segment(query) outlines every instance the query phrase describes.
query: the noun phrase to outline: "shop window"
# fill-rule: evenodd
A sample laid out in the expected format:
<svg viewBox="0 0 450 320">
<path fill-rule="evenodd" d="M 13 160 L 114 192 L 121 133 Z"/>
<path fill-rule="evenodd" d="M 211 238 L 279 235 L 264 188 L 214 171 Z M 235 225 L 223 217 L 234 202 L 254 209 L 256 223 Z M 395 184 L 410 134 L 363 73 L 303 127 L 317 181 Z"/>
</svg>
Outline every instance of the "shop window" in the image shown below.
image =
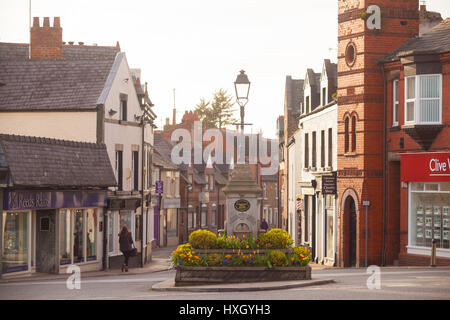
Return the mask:
<svg viewBox="0 0 450 320">
<path fill-rule="evenodd" d="M 393 83 L 393 126 L 398 126 L 398 118 L 399 100 L 399 82 L 398 80 L 394 80 Z"/>
<path fill-rule="evenodd" d="M 17 213 L 15 212 L 3 212 L 3 242 L 2 249 L 3 247 L 2 258 L 2 272 L 6 273 L 24 271 L 28 270 L 28 220 L 29 212 L 23 212 Z"/>
<path fill-rule="evenodd" d="M 442 75 L 437 74 L 435 75 L 418 75 L 406 78 L 405 93 L 405 113 L 406 117 L 405 122 L 407 124 L 440 124 L 442 115 Z"/>
<path fill-rule="evenodd" d="M 73 259 L 74 263 L 77 263 L 84 262 L 84 240 L 83 242 L 84 236 L 84 214 L 83 210 L 79 209 L 75 209 L 77 210 L 74 210 L 74 233 L 73 254 L 74 258 Z"/>
<path fill-rule="evenodd" d="M 114 244 L 115 236 L 114 236 L 117 232 L 115 229 L 115 218 L 114 220 L 115 215 L 114 212 L 109 212 L 108 217 L 108 252 L 114 252 Z"/>
<path fill-rule="evenodd" d="M 120 217 L 120 226 L 119 224 L 120 229 L 119 231 L 120 233 L 122 229 L 125 225 L 128 228 L 129 232 L 132 232 L 132 212 L 130 211 L 121 211 L 119 215 Z"/>
<path fill-rule="evenodd" d="M 98 222 L 97 211 L 93 209 L 87 209 L 86 212 L 86 249 L 87 261 L 97 260 L 97 228 Z"/>
<path fill-rule="evenodd" d="M 71 214 L 70 210 L 66 209 L 61 209 L 60 212 L 59 232 L 60 242 L 59 246 L 60 248 L 59 257 L 61 265 L 72 264 L 72 250 L 71 243 L 72 227 Z"/>
<path fill-rule="evenodd" d="M 410 232 L 409 245 L 420 247 L 431 247 L 433 239 L 437 240 L 437 248 L 449 249 L 450 211 L 449 212 L 450 202 L 450 183 L 435 183 L 431 184 L 415 183 L 410 183 L 410 206 L 409 210 Z"/>
</svg>

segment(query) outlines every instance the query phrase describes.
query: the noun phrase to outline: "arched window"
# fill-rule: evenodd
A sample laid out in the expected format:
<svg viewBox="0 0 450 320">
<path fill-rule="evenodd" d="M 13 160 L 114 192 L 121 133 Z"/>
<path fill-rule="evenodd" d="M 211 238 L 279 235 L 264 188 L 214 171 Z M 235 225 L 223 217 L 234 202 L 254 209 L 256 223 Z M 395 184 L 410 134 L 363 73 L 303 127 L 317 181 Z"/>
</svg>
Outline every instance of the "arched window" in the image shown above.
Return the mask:
<svg viewBox="0 0 450 320">
<path fill-rule="evenodd" d="M 346 117 L 345 120 L 345 153 L 349 152 L 349 117 Z"/>
<path fill-rule="evenodd" d="M 352 118 L 352 151 L 356 151 L 356 117 L 355 114 Z"/>
</svg>

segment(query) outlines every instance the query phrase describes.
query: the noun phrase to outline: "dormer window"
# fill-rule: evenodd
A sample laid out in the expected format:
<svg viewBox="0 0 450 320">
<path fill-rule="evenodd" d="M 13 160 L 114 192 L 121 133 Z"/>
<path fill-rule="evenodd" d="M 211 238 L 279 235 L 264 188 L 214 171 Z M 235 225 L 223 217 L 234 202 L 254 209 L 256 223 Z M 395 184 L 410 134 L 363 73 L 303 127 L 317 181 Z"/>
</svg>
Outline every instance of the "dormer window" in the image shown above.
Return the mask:
<svg viewBox="0 0 450 320">
<path fill-rule="evenodd" d="M 119 120 L 126 121 L 127 121 L 127 95 L 125 94 L 120 94 L 120 105 L 119 116 Z"/>
</svg>

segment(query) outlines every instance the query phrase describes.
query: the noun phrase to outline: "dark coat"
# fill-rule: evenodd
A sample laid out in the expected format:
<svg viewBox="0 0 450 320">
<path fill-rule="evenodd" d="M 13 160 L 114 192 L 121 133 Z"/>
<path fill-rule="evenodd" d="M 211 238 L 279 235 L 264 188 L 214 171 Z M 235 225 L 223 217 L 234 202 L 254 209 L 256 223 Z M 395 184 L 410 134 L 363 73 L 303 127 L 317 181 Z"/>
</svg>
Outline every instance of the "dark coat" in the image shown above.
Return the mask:
<svg viewBox="0 0 450 320">
<path fill-rule="evenodd" d="M 133 249 L 132 246 L 133 245 L 132 234 L 129 232 L 128 234 L 124 236 L 120 235 L 119 236 L 120 251 L 125 252 L 131 251 Z"/>
<path fill-rule="evenodd" d="M 261 225 L 261 229 L 263 229 L 267 231 L 267 230 L 269 227 L 266 221 L 264 221 L 266 220 L 262 221 Z"/>
</svg>

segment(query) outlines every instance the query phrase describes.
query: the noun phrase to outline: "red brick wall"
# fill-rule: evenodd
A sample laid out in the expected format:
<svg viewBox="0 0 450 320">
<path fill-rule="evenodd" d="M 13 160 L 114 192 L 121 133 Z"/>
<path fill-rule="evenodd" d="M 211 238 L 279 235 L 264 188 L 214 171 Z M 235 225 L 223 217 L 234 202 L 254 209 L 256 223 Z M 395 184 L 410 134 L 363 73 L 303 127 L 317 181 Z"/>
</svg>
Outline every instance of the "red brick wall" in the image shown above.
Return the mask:
<svg viewBox="0 0 450 320">
<path fill-rule="evenodd" d="M 384 90 L 382 72 L 376 61 L 418 33 L 418 0 L 397 1 L 393 0 L 358 1 L 340 0 L 338 4 L 339 11 L 338 44 L 338 182 L 339 197 L 338 202 L 340 209 L 345 200 L 341 197 L 347 189 L 353 189 L 358 196 L 357 229 L 357 266 L 362 266 L 365 258 L 365 210 L 361 201 L 370 200 L 369 215 L 369 233 L 368 264 L 382 264 L 383 226 L 383 121 L 384 112 L 383 99 Z M 340 213 L 338 221 L 339 235 L 338 265 L 344 266 L 347 260 L 345 253 L 348 249 L 348 236 L 346 235 L 348 215 L 345 211 Z M 345 116 L 357 115 L 356 134 L 356 151 L 345 154 Z M 372 4 L 378 5 L 381 9 L 381 30 L 369 30 L 359 14 Z M 356 57 L 353 66 L 346 65 L 345 50 L 350 41 L 356 45 Z M 388 242 L 394 242 L 396 237 L 385 237 Z M 406 27 L 399 23 L 404 20 L 409 21 Z M 390 260 L 395 256 L 390 253 Z M 391 247 L 391 243 L 387 243 L 387 247 Z"/>
<path fill-rule="evenodd" d="M 50 27 L 49 18 L 45 16 L 43 23 L 43 27 L 40 26 L 38 17 L 34 17 L 33 24 L 30 35 L 30 44 L 31 48 L 30 55 L 31 59 L 62 59 L 62 29 L 60 26 L 60 18 L 55 16 L 54 20 L 53 27 Z"/>
</svg>

